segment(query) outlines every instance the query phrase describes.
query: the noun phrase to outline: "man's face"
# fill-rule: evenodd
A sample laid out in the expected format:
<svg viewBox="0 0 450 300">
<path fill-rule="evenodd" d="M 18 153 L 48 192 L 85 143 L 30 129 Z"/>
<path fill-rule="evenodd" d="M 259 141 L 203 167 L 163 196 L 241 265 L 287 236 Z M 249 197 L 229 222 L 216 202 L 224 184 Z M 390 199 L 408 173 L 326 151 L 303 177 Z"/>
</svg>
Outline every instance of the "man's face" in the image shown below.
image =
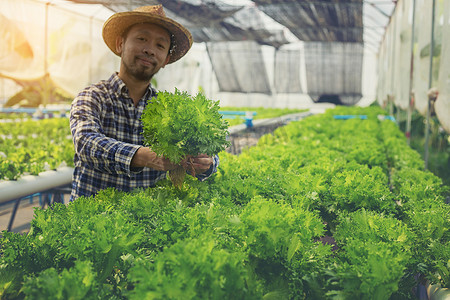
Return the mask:
<svg viewBox="0 0 450 300">
<path fill-rule="evenodd" d="M 121 55 L 121 64 L 119 76 L 130 77 L 140 81 L 145 81 L 149 82 L 153 76 L 163 67 L 166 65 L 169 59 L 170 37 L 168 32 L 160 26 L 148 23 L 137 24 L 131 27 L 125 37 L 118 37 L 116 45 L 117 49 Z"/>
</svg>

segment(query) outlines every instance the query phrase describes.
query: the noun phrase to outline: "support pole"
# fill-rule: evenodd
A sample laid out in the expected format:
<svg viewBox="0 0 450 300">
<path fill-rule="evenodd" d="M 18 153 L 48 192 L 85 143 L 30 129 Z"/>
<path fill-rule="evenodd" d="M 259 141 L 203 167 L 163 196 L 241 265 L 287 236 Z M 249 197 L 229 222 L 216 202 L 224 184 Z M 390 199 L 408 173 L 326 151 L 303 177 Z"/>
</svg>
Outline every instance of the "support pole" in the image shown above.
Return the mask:
<svg viewBox="0 0 450 300">
<path fill-rule="evenodd" d="M 430 52 L 429 75 L 429 84 L 428 86 L 430 90 L 432 87 L 432 79 L 433 63 L 434 41 L 434 34 L 435 12 L 435 0 L 432 0 L 432 16 L 431 23 L 432 21 L 431 32 Z M 428 167 L 429 147 L 429 137 L 430 125 L 431 103 L 430 98 L 428 98 L 427 113 L 426 117 L 425 132 L 425 145 L 424 154 L 425 168 L 427 171 Z"/>
<path fill-rule="evenodd" d="M 44 42 L 44 78 L 42 84 L 43 91 L 41 92 L 42 102 L 43 107 L 46 107 L 49 102 L 51 90 L 50 92 L 50 77 L 48 65 L 49 61 L 49 25 L 49 8 L 51 4 L 50 2 L 46 2 L 45 9 L 45 26 L 44 31 L 45 29 Z"/>
<path fill-rule="evenodd" d="M 44 74 L 47 75 L 48 73 L 48 26 L 49 10 L 50 2 L 47 2 L 45 8 L 45 23 L 44 28 L 45 32 L 44 37 Z"/>
<path fill-rule="evenodd" d="M 20 197 L 19 199 L 16 199 L 14 205 L 10 218 L 7 229 L 7 231 L 11 231 L 14 220 L 21 201 Z"/>
<path fill-rule="evenodd" d="M 411 130 L 412 114 L 414 107 L 415 103 L 414 102 L 414 94 L 412 90 L 414 75 L 414 53 L 415 31 L 415 16 L 416 4 L 416 0 L 413 0 L 412 5 L 412 19 L 411 42 L 411 49 L 410 70 L 410 74 L 409 91 L 410 99 L 407 112 L 406 135 L 408 145 L 410 145 L 411 134 Z"/>
<path fill-rule="evenodd" d="M 390 97 L 389 95 L 390 102 L 389 111 L 389 115 L 392 116 L 394 115 L 395 101 L 395 95 L 396 95 L 394 82 L 395 74 L 395 69 L 396 41 L 397 27 L 394 23 L 396 20 L 396 18 L 393 19 L 392 16 L 396 17 L 395 16 L 395 12 L 397 8 L 397 6 L 395 6 L 395 8 L 390 20 L 390 24 L 392 27 L 391 43 L 392 43 L 391 64 L 391 78 Z"/>
</svg>

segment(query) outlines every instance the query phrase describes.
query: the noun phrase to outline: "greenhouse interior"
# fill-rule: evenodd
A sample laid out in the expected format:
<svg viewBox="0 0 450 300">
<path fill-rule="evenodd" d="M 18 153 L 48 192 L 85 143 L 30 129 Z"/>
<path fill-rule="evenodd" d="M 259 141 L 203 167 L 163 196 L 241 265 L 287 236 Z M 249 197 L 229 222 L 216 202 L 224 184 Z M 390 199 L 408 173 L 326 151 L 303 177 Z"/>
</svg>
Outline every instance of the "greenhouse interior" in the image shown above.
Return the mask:
<svg viewBox="0 0 450 300">
<path fill-rule="evenodd" d="M 0 0 L 0 299 L 326 299 L 373 300 L 393 299 L 450 300 L 450 0 Z"/>
</svg>

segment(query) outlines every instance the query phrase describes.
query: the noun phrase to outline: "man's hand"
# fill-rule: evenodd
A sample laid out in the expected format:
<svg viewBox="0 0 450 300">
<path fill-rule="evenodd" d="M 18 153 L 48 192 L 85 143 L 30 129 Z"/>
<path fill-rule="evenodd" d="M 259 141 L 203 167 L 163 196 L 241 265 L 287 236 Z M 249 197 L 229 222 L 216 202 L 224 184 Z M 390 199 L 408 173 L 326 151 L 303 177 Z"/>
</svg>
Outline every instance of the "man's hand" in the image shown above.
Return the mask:
<svg viewBox="0 0 450 300">
<path fill-rule="evenodd" d="M 178 165 L 174 164 L 167 159 L 159 156 L 148 147 L 141 147 L 136 152 L 132 159 L 131 164 L 132 167 L 149 167 L 161 171 L 169 171 L 175 169 Z"/>
<path fill-rule="evenodd" d="M 213 158 L 205 154 L 200 154 L 200 155 L 189 157 L 182 161 L 181 163 L 186 170 L 191 171 L 192 175 L 197 175 L 205 172 L 210 169 L 211 165 L 213 164 L 214 160 Z M 190 170 L 195 170 L 195 174 Z"/>
<path fill-rule="evenodd" d="M 152 168 L 156 170 L 164 171 L 168 171 L 176 169 L 180 164 L 186 170 L 190 171 L 193 176 L 203 173 L 210 169 L 211 166 L 214 162 L 214 158 L 205 154 L 201 154 L 196 156 L 190 156 L 182 161 L 179 165 L 174 164 L 167 159 L 159 156 L 148 147 L 141 147 L 136 152 L 131 162 L 131 167 L 148 167 Z"/>
</svg>

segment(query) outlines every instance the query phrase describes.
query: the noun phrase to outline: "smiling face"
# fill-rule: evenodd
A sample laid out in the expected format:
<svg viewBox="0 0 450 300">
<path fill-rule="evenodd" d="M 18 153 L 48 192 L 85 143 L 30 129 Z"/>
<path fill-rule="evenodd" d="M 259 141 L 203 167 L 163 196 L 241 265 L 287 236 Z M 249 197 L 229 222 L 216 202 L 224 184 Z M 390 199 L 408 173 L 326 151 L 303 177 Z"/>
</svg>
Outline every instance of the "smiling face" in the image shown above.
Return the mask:
<svg viewBox="0 0 450 300">
<path fill-rule="evenodd" d="M 123 37 L 117 37 L 116 48 L 121 56 L 121 64 L 119 74 L 119 78 L 134 80 L 145 82 L 149 82 L 153 76 L 155 74 L 166 65 L 169 60 L 170 36 L 167 30 L 157 25 L 148 23 L 143 23 L 132 26 Z"/>
</svg>

